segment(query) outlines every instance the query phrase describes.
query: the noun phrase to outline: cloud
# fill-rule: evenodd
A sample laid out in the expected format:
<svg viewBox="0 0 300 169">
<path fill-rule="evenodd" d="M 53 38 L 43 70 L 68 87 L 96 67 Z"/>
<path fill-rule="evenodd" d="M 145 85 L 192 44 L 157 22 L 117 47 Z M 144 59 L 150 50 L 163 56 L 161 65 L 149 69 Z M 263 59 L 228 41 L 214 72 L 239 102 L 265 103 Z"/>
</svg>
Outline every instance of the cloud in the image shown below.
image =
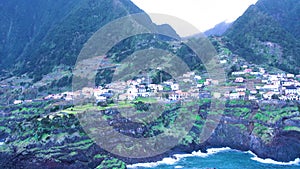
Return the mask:
<svg viewBox="0 0 300 169">
<path fill-rule="evenodd" d="M 135 4 L 148 13 L 156 13 L 172 15 L 184 20 L 192 24 L 196 27 L 202 32 L 209 29 L 213 27 L 217 24 L 224 21 L 232 22 L 242 15 L 245 10 L 252 4 L 256 3 L 258 0 L 132 0 Z"/>
</svg>

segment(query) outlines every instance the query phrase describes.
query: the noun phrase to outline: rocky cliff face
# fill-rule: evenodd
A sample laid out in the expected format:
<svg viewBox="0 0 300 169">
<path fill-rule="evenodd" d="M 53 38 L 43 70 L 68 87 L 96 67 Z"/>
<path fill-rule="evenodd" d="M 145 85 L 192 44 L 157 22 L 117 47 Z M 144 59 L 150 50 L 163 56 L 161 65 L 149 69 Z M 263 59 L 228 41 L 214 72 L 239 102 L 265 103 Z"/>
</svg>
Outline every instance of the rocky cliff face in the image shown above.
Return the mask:
<svg viewBox="0 0 300 169">
<path fill-rule="evenodd" d="M 298 150 L 300 150 L 300 143 L 299 139 L 300 137 L 300 133 L 295 131 L 280 131 L 274 135 L 273 139 L 269 143 L 265 143 L 261 138 L 249 131 L 243 131 L 238 127 L 234 127 L 230 125 L 222 123 L 217 129 L 210 139 L 205 143 L 209 147 L 228 147 L 239 150 L 246 151 L 251 151 L 255 153 L 258 157 L 263 158 L 270 158 L 279 161 L 287 162 L 292 161 L 300 157 L 300 154 Z"/>
<path fill-rule="evenodd" d="M 165 157 L 180 153 L 189 153 L 200 150 L 204 152 L 207 148 L 218 147 L 230 147 L 234 149 L 245 151 L 250 150 L 262 158 L 270 158 L 279 161 L 291 161 L 300 157 L 300 132 L 296 129 L 300 127 L 298 115 L 297 106 L 284 103 L 276 103 L 271 107 L 267 107 L 247 102 L 228 102 L 224 113 L 218 126 L 209 138 L 203 142 L 199 144 L 199 136 L 202 130 L 203 125 L 208 114 L 207 110 L 209 103 L 202 104 L 193 127 L 189 133 L 177 146 L 165 153 L 154 157 L 137 159 L 118 157 L 104 150 L 88 137 L 86 133 L 83 129 L 76 116 L 80 110 L 95 108 L 91 105 L 87 105 L 80 107 L 67 104 L 62 104 L 58 102 L 36 102 L 28 104 L 12 106 L 1 111 L 0 130 L 0 158 L 0 163 L 3 168 L 21 168 L 25 166 L 35 168 L 94 168 L 98 166 L 125 168 L 125 163 L 129 164 L 134 163 L 156 161 L 160 160 Z M 123 117 L 114 110 L 96 112 L 97 117 L 103 117 L 116 131 L 128 136 L 137 138 L 153 136 L 163 132 L 162 126 L 168 126 L 176 116 L 173 111 L 167 111 L 156 120 L 146 125 L 142 125 L 131 121 Z M 268 121 L 257 117 L 260 117 L 274 107 L 280 111 L 275 113 L 274 119 L 270 114 Z M 121 138 L 108 140 L 113 145 L 125 141 Z M 92 126 L 87 130 L 92 131 L 97 131 L 97 126 Z"/>
</svg>

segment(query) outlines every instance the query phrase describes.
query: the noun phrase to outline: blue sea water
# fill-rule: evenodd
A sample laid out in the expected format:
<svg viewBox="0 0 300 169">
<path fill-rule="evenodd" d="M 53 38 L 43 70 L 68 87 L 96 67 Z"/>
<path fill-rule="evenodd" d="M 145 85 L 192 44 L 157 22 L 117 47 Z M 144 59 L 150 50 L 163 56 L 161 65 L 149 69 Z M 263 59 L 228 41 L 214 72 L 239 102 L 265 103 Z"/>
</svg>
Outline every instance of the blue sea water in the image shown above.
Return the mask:
<svg viewBox="0 0 300 169">
<path fill-rule="evenodd" d="M 269 159 L 260 159 L 254 154 L 250 152 L 243 152 L 235 150 L 232 150 L 228 148 L 222 148 L 220 149 L 209 149 L 207 153 L 195 152 L 192 154 L 179 155 L 175 155 L 176 158 L 166 158 L 161 161 L 157 162 L 149 163 L 143 163 L 131 165 L 126 166 L 129 168 L 142 169 L 172 169 L 176 168 L 189 169 L 209 169 L 213 168 L 220 169 L 300 169 L 300 159 L 297 159 L 294 161 L 286 163 L 279 162 Z"/>
</svg>

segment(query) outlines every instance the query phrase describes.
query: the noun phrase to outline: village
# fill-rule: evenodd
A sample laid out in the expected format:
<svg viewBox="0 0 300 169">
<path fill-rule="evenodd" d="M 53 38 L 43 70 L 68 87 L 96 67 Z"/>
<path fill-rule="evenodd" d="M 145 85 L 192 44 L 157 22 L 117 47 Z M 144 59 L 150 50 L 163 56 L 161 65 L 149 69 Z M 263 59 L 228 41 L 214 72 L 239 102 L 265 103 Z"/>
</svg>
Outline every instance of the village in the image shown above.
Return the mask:
<svg viewBox="0 0 300 169">
<path fill-rule="evenodd" d="M 273 74 L 269 73 L 263 68 L 252 68 L 247 65 L 243 65 L 240 71 L 236 71 L 232 72 L 230 78 L 228 78 L 226 84 L 219 84 L 218 80 L 202 77 L 194 72 L 188 72 L 175 80 L 173 79 L 162 82 L 159 84 L 149 83 L 149 79 L 146 77 L 138 78 L 134 80 L 128 80 L 125 82 L 115 82 L 104 87 L 90 88 L 84 88 L 79 91 L 59 93 L 60 94 L 51 94 L 43 98 L 43 100 L 55 100 L 62 99 L 66 101 L 73 101 L 80 98 L 89 98 L 93 100 L 97 103 L 106 102 L 111 99 L 122 101 L 132 101 L 141 98 L 153 98 L 159 102 L 171 102 L 183 100 L 189 98 L 208 99 L 214 96 L 210 91 L 209 88 L 217 85 L 221 86 L 227 90 L 221 96 L 222 99 L 236 100 L 236 99 L 257 101 L 268 100 L 279 100 L 286 101 L 291 100 L 300 101 L 300 82 L 297 80 L 300 79 L 300 75 L 281 73 Z M 19 100 L 15 100 L 14 104 L 19 104 L 24 101 Z"/>
<path fill-rule="evenodd" d="M 213 97 L 225 100 L 241 100 L 258 101 L 270 100 L 293 101 L 300 101 L 300 75 L 297 75 L 284 72 L 280 70 L 271 70 L 262 66 L 251 64 L 236 55 L 230 54 L 224 49 L 218 56 L 219 58 L 219 63 L 223 66 L 227 73 L 227 77 L 226 82 L 221 84 L 217 79 L 211 79 L 207 72 L 201 72 L 201 73 L 194 71 L 187 72 L 177 77 L 163 81 L 161 76 L 159 82 L 154 83 L 153 79 L 149 76 L 149 72 L 133 79 L 121 80 L 115 81 L 109 84 L 92 88 L 83 88 L 82 90 L 52 94 L 38 99 L 41 100 L 63 100 L 70 102 L 81 100 L 88 100 L 97 104 L 106 102 L 117 101 L 124 101 L 122 102 L 132 101 L 143 98 L 151 98 L 153 101 L 166 103 L 192 99 L 209 99 Z M 32 102 L 32 100 L 15 100 L 13 104 L 20 104 L 24 102 Z M 219 88 L 222 92 L 218 93 L 212 92 L 215 87 Z M 228 70 L 229 66 L 234 67 L 234 70 Z"/>
</svg>

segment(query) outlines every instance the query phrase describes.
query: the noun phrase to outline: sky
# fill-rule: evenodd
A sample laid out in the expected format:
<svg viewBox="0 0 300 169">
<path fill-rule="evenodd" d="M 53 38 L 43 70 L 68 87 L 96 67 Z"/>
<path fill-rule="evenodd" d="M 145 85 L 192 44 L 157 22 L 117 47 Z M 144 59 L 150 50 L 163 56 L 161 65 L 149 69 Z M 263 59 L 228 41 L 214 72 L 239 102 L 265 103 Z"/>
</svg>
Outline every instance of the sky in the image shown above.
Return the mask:
<svg viewBox="0 0 300 169">
<path fill-rule="evenodd" d="M 242 15 L 245 11 L 251 4 L 255 4 L 258 0 L 132 0 L 137 6 L 146 12 L 149 13 L 165 14 L 179 18 L 187 22 L 192 25 L 200 31 L 203 32 L 209 29 L 214 27 L 215 25 L 224 21 L 228 22 L 232 22 Z M 158 23 L 158 21 L 150 15 L 150 16 L 154 22 Z M 160 20 L 159 24 L 162 24 Z M 168 23 L 172 26 L 174 25 Z"/>
</svg>

